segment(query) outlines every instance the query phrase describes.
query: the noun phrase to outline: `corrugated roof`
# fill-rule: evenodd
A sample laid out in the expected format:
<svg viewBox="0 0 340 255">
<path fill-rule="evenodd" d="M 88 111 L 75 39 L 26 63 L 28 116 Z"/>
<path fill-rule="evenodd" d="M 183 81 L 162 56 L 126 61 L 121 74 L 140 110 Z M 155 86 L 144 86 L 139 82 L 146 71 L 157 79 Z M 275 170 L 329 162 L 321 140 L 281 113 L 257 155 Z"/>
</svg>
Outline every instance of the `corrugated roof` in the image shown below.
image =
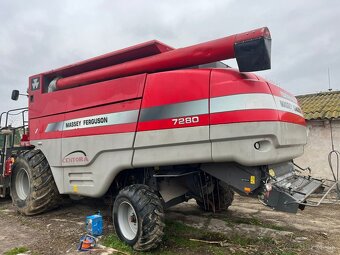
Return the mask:
<svg viewBox="0 0 340 255">
<path fill-rule="evenodd" d="M 310 120 L 321 119 L 325 119 L 340 118 L 340 91 L 333 91 L 329 92 L 323 92 L 312 94 L 302 95 L 296 96 L 304 113 L 305 119 Z"/>
</svg>

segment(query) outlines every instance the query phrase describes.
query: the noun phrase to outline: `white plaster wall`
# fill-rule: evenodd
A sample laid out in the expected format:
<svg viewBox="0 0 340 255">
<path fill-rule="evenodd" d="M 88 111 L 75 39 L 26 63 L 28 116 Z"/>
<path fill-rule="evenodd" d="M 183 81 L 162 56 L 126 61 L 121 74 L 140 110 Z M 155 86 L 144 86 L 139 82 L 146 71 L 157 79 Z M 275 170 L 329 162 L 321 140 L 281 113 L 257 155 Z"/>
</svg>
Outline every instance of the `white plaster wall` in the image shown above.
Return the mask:
<svg viewBox="0 0 340 255">
<path fill-rule="evenodd" d="M 328 161 L 328 153 L 332 150 L 331 141 L 331 136 L 330 122 L 326 120 L 327 121 L 318 121 L 315 120 L 311 121 L 307 121 L 308 135 L 307 144 L 305 147 L 303 156 L 299 157 L 293 161 L 300 166 L 305 167 L 309 166 L 312 170 L 312 177 L 318 177 L 325 178 L 333 180 L 333 176 L 330 169 Z M 340 120 L 333 120 L 331 123 L 332 124 L 333 134 L 334 146 L 336 150 L 340 151 Z M 336 163 L 334 159 L 333 164 L 336 169 Z"/>
</svg>

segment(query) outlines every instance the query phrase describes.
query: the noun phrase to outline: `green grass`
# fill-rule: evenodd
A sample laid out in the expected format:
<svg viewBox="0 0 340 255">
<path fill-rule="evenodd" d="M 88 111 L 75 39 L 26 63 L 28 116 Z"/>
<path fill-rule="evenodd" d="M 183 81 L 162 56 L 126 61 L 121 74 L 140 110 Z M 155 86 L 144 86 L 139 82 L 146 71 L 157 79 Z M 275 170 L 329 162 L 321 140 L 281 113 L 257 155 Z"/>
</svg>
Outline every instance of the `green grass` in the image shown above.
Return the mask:
<svg viewBox="0 0 340 255">
<path fill-rule="evenodd" d="M 14 248 L 5 252 L 4 255 L 15 255 L 29 251 L 28 250 L 28 248 L 24 247 L 17 247 L 15 248 Z"/>
<path fill-rule="evenodd" d="M 295 255 L 294 248 L 285 246 L 288 244 L 282 243 L 282 248 L 275 240 L 266 237 L 264 238 L 249 238 L 244 236 L 238 235 L 227 236 L 220 233 L 216 233 L 198 229 L 185 225 L 179 222 L 167 220 L 166 223 L 165 234 L 161 246 L 156 250 L 146 253 L 140 253 L 135 251 L 129 246 L 121 242 L 116 235 L 112 234 L 106 237 L 103 241 L 103 245 L 131 254 L 163 254 L 167 255 L 190 254 L 211 254 L 216 255 L 229 254 L 244 255 L 255 254 L 290 255 Z M 193 241 L 189 239 L 196 239 L 208 241 L 216 241 L 224 243 L 228 245 L 224 248 L 217 244 L 211 244 Z M 256 248 L 256 253 L 251 250 Z"/>
<path fill-rule="evenodd" d="M 134 252 L 132 248 L 126 244 L 119 240 L 119 239 L 116 235 L 112 234 L 108 236 L 103 240 L 103 245 L 108 246 L 106 247 L 111 247 L 120 251 L 133 254 Z"/>
<path fill-rule="evenodd" d="M 265 222 L 256 218 L 249 218 L 231 217 L 233 218 L 227 217 L 229 218 L 224 218 L 224 222 L 225 221 L 231 226 L 233 226 L 239 224 L 245 224 L 263 227 L 266 228 L 275 229 L 273 230 L 283 231 L 288 230 L 288 228 Z"/>
<path fill-rule="evenodd" d="M 225 254 L 225 247 L 218 247 L 215 245 L 208 245 L 203 243 L 195 242 L 190 240 L 191 238 L 195 239 L 217 241 L 223 241 L 226 237 L 220 234 L 203 231 L 190 227 L 178 222 L 172 221 L 166 221 L 165 236 L 164 234 L 163 242 L 160 247 L 156 250 L 146 253 L 145 252 L 141 253 L 135 251 L 129 246 L 120 241 L 116 235 L 112 234 L 106 237 L 103 241 L 104 245 L 127 253 L 134 254 L 157 254 L 174 255 L 178 255 L 179 251 L 183 254 L 214 254 L 218 255 L 221 254 Z"/>
<path fill-rule="evenodd" d="M 275 254 L 277 255 L 297 255 L 297 253 L 288 251 L 289 252 L 283 251 L 279 251 L 279 252 Z"/>
</svg>

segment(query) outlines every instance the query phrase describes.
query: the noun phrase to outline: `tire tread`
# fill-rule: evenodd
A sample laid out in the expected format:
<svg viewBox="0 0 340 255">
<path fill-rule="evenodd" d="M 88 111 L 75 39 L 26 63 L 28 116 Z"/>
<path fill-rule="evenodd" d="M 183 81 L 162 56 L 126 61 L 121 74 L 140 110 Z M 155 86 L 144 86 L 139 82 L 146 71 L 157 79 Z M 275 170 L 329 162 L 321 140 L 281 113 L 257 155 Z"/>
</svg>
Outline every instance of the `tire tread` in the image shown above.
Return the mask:
<svg viewBox="0 0 340 255">
<path fill-rule="evenodd" d="M 126 187 L 120 191 L 117 198 L 121 197 L 125 197 L 129 199 L 132 203 L 135 208 L 137 214 L 141 220 L 141 230 L 137 241 L 133 244 L 133 248 L 138 251 L 148 251 L 158 247 L 161 242 L 164 235 L 164 212 L 162 202 L 158 195 L 149 187 L 145 185 L 139 184 L 135 184 Z M 120 226 L 115 226 L 116 229 Z M 123 239 L 118 235 L 123 241 Z"/>
<path fill-rule="evenodd" d="M 219 203 L 215 200 L 217 200 L 216 191 L 214 190 L 213 194 L 211 194 L 208 195 L 211 200 L 212 200 L 211 197 L 212 195 L 214 196 L 215 204 L 215 212 L 217 212 L 226 211 L 232 203 L 234 199 L 234 192 L 229 186 L 225 185 L 222 185 L 224 186 L 219 185 L 219 191 L 220 199 Z M 210 206 L 206 208 L 204 205 L 203 201 L 197 200 L 196 201 L 197 205 L 199 206 L 201 210 L 206 211 L 213 211 L 213 208 Z"/>
<path fill-rule="evenodd" d="M 60 200 L 60 195 L 56 185 L 49 165 L 46 158 L 40 150 L 34 150 L 27 151 L 19 155 L 14 166 L 14 172 L 16 168 L 27 164 L 30 169 L 27 170 L 31 172 L 30 178 L 31 186 L 31 191 L 26 200 L 25 206 L 19 206 L 16 200 L 19 199 L 12 196 L 13 203 L 19 212 L 26 215 L 34 215 L 39 214 L 54 208 L 59 204 Z M 12 185 L 11 190 L 16 186 Z"/>
</svg>

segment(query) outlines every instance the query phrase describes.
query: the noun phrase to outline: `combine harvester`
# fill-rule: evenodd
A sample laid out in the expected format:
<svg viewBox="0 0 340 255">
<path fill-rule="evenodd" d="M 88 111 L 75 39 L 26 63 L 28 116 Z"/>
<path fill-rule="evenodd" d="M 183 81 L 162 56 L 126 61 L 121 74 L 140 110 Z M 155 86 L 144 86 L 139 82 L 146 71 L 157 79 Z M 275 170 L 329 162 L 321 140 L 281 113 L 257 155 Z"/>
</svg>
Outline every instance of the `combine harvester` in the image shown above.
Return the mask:
<svg viewBox="0 0 340 255">
<path fill-rule="evenodd" d="M 18 211 L 26 215 L 38 214 L 57 206 L 61 194 L 94 197 L 111 196 L 113 204 L 112 218 L 118 237 L 137 250 L 149 250 L 158 246 L 162 239 L 164 226 L 164 209 L 193 198 L 202 209 L 208 211 L 224 211 L 232 204 L 234 192 L 259 198 L 267 205 L 277 210 L 294 213 L 308 205 L 306 198 L 324 185 L 323 181 L 297 175 L 292 160 L 302 154 L 306 139 L 306 128 L 302 113 L 295 97 L 259 76 L 248 72 L 271 69 L 270 55 L 271 37 L 267 27 L 179 49 L 174 49 L 158 41 L 150 41 L 54 70 L 31 76 L 29 80 L 28 97 L 28 129 L 23 118 L 23 137 L 21 146 L 8 146 L 8 140 L 14 129 L 5 124 L 1 131 L 5 138 L 2 149 L 1 186 L 3 196 L 10 187 L 13 203 Z M 232 69 L 218 61 L 236 58 L 239 70 Z M 12 99 L 17 100 L 19 93 L 16 89 L 12 94 Z M 2 122 L 7 122 L 9 113 L 4 113 Z"/>
</svg>

